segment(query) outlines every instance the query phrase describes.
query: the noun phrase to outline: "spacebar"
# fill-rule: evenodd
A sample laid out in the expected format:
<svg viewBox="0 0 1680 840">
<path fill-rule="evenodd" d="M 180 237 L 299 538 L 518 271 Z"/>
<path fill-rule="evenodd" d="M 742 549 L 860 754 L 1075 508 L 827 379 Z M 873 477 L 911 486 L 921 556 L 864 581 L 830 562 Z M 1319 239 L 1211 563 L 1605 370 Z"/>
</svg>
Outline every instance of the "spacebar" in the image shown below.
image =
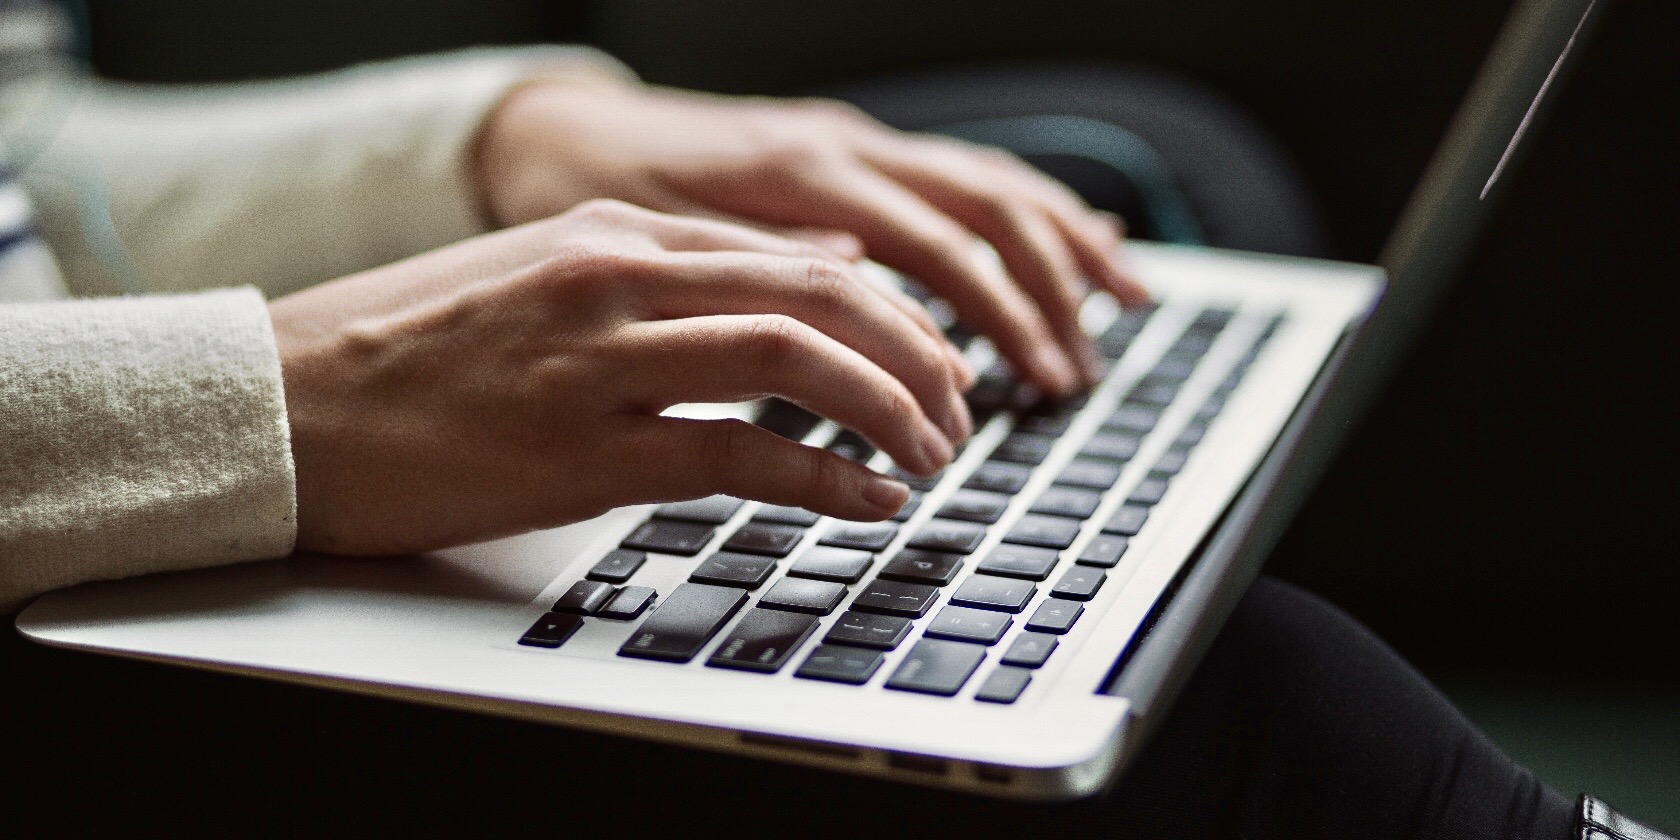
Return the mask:
<svg viewBox="0 0 1680 840">
<path fill-rule="evenodd" d="M 692 659 L 749 598 L 745 592 L 737 588 L 683 582 L 651 614 L 619 650 L 619 656 L 654 659 L 675 662 L 686 662 Z"/>
</svg>

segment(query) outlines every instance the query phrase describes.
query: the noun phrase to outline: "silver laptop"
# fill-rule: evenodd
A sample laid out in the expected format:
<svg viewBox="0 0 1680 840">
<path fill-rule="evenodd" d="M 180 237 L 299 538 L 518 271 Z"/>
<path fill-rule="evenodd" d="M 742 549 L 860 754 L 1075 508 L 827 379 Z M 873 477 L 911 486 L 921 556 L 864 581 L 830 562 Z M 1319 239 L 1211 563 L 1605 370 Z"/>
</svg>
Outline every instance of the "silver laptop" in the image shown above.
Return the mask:
<svg viewBox="0 0 1680 840">
<path fill-rule="evenodd" d="M 1092 794 L 1110 783 L 1156 725 L 1386 367 L 1428 309 L 1473 236 L 1488 194 L 1593 13 L 1593 0 L 1526 0 L 1515 9 L 1399 225 L 1379 267 L 1140 243 L 1128 247 L 1158 306 L 1122 313 L 1105 297 L 1092 297 L 1082 314 L 1108 362 L 1106 379 L 1084 399 L 1048 405 L 1011 380 L 982 339 L 966 351 L 984 375 L 970 397 L 980 430 L 937 479 L 917 483 L 912 503 L 889 523 L 854 523 L 728 498 L 624 509 L 573 526 L 412 558 L 352 559 L 313 556 L 77 587 L 43 597 L 17 619 L 21 632 L 41 643 L 380 695 L 1005 797 L 1051 800 Z M 781 434 L 891 470 L 893 466 L 855 435 L 783 402 L 684 408 L 691 416 L 746 416 Z"/>
</svg>

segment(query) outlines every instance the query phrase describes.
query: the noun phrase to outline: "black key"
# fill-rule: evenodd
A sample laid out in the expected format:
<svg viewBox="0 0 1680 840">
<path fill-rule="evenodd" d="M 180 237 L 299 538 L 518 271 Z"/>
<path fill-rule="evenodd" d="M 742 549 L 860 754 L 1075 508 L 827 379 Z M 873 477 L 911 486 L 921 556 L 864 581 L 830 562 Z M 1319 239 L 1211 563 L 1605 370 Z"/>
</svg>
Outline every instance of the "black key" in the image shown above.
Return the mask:
<svg viewBox="0 0 1680 840">
<path fill-rule="evenodd" d="M 786 506 L 764 505 L 753 515 L 751 522 L 766 522 L 806 527 L 813 525 L 820 519 L 820 515 L 802 508 Z"/>
<path fill-rule="evenodd" d="M 1159 502 L 1167 490 L 1170 482 L 1168 477 L 1153 475 L 1149 475 L 1134 488 L 1128 496 L 1126 500 L 1128 504 L 1147 505 L 1153 505 Z"/>
<path fill-rule="evenodd" d="M 792 576 L 845 583 L 853 583 L 861 578 L 873 561 L 874 555 L 860 550 L 821 546 L 815 546 L 804 553 L 792 566 L 787 573 Z"/>
<path fill-rule="evenodd" d="M 1220 394 L 1216 389 L 1215 396 L 1204 402 L 1197 410 L 1193 416 L 1194 421 L 1205 423 L 1216 417 L 1223 409 L 1225 405 L 1224 394 Z M 1220 388 L 1225 387 L 1222 382 Z"/>
<path fill-rule="evenodd" d="M 881 651 L 844 646 L 823 644 L 818 646 L 805 660 L 795 673 L 796 677 L 859 685 L 868 681 L 880 666 L 883 656 Z"/>
<path fill-rule="evenodd" d="M 1006 704 L 1014 703 L 1030 682 L 1033 674 L 1028 669 L 1005 666 L 1000 666 L 992 672 L 976 691 L 975 699 L 979 701 Z"/>
<path fill-rule="evenodd" d="M 1078 535 L 1081 525 L 1080 521 L 1066 518 L 1031 514 L 1027 514 L 1018 519 L 1003 539 L 1007 543 L 1038 546 L 1056 549 L 1063 549 L 1068 547 Z"/>
<path fill-rule="evenodd" d="M 1079 457 L 1069 462 L 1055 480 L 1055 484 L 1099 490 L 1108 490 L 1118 479 L 1122 470 L 1122 465 L 1112 462 Z"/>
<path fill-rule="evenodd" d="M 1192 447 L 1199 443 L 1205 436 L 1208 425 L 1204 422 L 1192 422 L 1184 427 L 1174 441 L 1177 446 Z"/>
<path fill-rule="evenodd" d="M 1002 664 L 1030 668 L 1036 668 L 1042 666 L 1060 643 L 1055 635 L 1032 632 L 1023 632 L 1017 636 L 1002 658 Z"/>
<path fill-rule="evenodd" d="M 739 589 L 684 582 L 676 588 L 631 635 L 618 652 L 619 656 L 686 662 L 692 659 L 699 651 L 746 602 L 748 596 Z"/>
<path fill-rule="evenodd" d="M 749 522 L 738 529 L 722 546 L 722 550 L 764 555 L 779 558 L 787 556 L 803 537 L 805 529 L 795 526 L 767 523 L 755 523 Z"/>
<path fill-rule="evenodd" d="M 614 594 L 615 589 L 612 585 L 597 581 L 583 580 L 575 583 L 559 598 L 551 608 L 551 612 L 585 615 L 592 615 L 608 602 Z"/>
<path fill-rule="evenodd" d="M 875 580 L 857 595 L 852 604 L 852 609 L 881 614 L 917 618 L 925 614 L 937 598 L 938 589 L 931 586 L 900 582 Z"/>
<path fill-rule="evenodd" d="M 1080 455 L 1084 457 L 1125 462 L 1135 456 L 1141 441 L 1138 436 L 1119 432 L 1099 432 L 1093 436 L 1080 451 Z"/>
<path fill-rule="evenodd" d="M 1094 597 L 1106 578 L 1106 574 L 1102 569 L 1086 566 L 1075 566 L 1062 575 L 1050 592 L 1053 597 L 1081 601 L 1087 601 Z"/>
<path fill-rule="evenodd" d="M 1068 632 L 1083 612 L 1085 607 L 1081 603 L 1057 598 L 1046 598 L 1029 619 L 1026 625 L 1027 630 L 1037 632 L 1060 635 Z"/>
<path fill-rule="evenodd" d="M 797 649 L 808 639 L 819 623 L 814 616 L 757 608 L 748 611 L 729 633 L 707 662 L 708 666 L 772 673 L 780 669 Z"/>
<path fill-rule="evenodd" d="M 988 524 L 994 523 L 1001 517 L 1011 500 L 1009 496 L 993 492 L 967 489 L 958 489 L 938 511 L 937 516 L 949 519 Z"/>
<path fill-rule="evenodd" d="M 771 399 L 756 421 L 756 425 L 789 440 L 800 441 L 821 421 L 820 417 L 798 406 L 780 399 Z"/>
<path fill-rule="evenodd" d="M 1129 546 L 1129 537 L 1105 533 L 1098 535 L 1086 545 L 1077 561 L 1079 564 L 1098 567 L 1111 568 L 1117 564 Z"/>
<path fill-rule="evenodd" d="M 1126 400 L 1132 403 L 1159 408 L 1163 408 L 1171 404 L 1178 394 L 1179 386 L 1169 381 L 1161 380 L 1146 380 L 1141 382 L 1127 395 Z"/>
<path fill-rule="evenodd" d="M 722 552 L 718 552 L 698 566 L 690 576 L 690 581 L 697 583 L 755 589 L 768 579 L 775 567 L 775 559 L 766 557 Z"/>
<path fill-rule="evenodd" d="M 545 614 L 532 625 L 519 640 L 519 645 L 546 648 L 558 648 L 568 640 L 584 622 L 581 616 L 549 612 Z"/>
<path fill-rule="evenodd" d="M 1187 379 L 1194 370 L 1200 359 L 1200 355 L 1168 351 L 1158 363 L 1150 375 L 1154 377 L 1180 380 Z"/>
<path fill-rule="evenodd" d="M 710 542 L 715 533 L 715 528 L 700 524 L 654 519 L 642 524 L 621 543 L 620 547 L 683 556 L 695 556 Z"/>
<path fill-rule="evenodd" d="M 976 468 L 963 485 L 965 488 L 1011 494 L 1019 492 L 1031 475 L 1031 470 L 1024 466 L 999 462 L 987 461 Z"/>
<path fill-rule="evenodd" d="M 875 551 L 883 550 L 897 535 L 899 526 L 891 522 L 876 523 L 837 522 L 819 541 L 819 545 Z"/>
<path fill-rule="evenodd" d="M 1047 413 L 1035 413 L 1022 417 L 1015 426 L 1015 431 L 1041 435 L 1049 435 L 1054 436 L 1063 434 L 1071 425 L 1076 412 L 1058 410 Z"/>
<path fill-rule="evenodd" d="M 900 467 L 895 466 L 888 471 L 889 476 L 908 485 L 911 489 L 925 492 L 930 491 L 936 486 L 943 477 L 943 473 L 924 478 L 916 476 L 904 470 Z"/>
<path fill-rule="evenodd" d="M 977 571 L 987 574 L 1020 578 L 1037 581 L 1045 580 L 1058 561 L 1059 555 L 1057 551 L 1046 548 L 1004 543 L 995 547 L 977 567 Z"/>
<path fill-rule="evenodd" d="M 759 598 L 758 607 L 820 615 L 828 615 L 843 601 L 848 591 L 846 587 L 839 583 L 788 577 L 784 577 Z"/>
<path fill-rule="evenodd" d="M 866 462 L 875 454 L 876 450 L 874 446 L 866 441 L 862 436 L 848 429 L 842 429 L 825 448 L 829 451 L 842 457 L 859 463 Z"/>
<path fill-rule="evenodd" d="M 951 597 L 951 603 L 975 608 L 1014 613 L 1020 613 L 1036 594 L 1036 587 L 1029 581 L 977 574 L 969 576 Z"/>
<path fill-rule="evenodd" d="M 629 580 L 644 563 L 646 559 L 646 552 L 614 549 L 592 567 L 587 575 L 588 579 L 609 583 L 623 583 Z"/>
<path fill-rule="evenodd" d="M 1129 403 L 1122 403 L 1103 424 L 1103 428 L 1144 434 L 1152 430 L 1160 419 L 1160 410 L 1154 407 Z"/>
<path fill-rule="evenodd" d="M 973 642 L 989 646 L 997 643 L 1011 626 L 1013 620 L 1004 615 L 993 611 L 948 605 L 941 609 L 924 632 L 924 636 Z"/>
<path fill-rule="evenodd" d="M 1125 505 L 1118 509 L 1103 527 L 1103 532 L 1131 536 L 1136 535 L 1145 523 L 1150 509 L 1146 507 L 1131 505 Z"/>
<path fill-rule="evenodd" d="M 618 590 L 611 600 L 596 613 L 598 618 L 617 620 L 632 620 L 640 616 L 657 599 L 657 592 L 653 588 L 640 586 L 627 586 Z"/>
<path fill-rule="evenodd" d="M 1175 475 L 1183 469 L 1188 457 L 1188 452 L 1185 448 L 1175 447 L 1166 451 L 1151 469 L 1152 473 L 1166 476 Z"/>
<path fill-rule="evenodd" d="M 912 489 L 904 504 L 890 519 L 894 522 L 903 523 L 913 516 L 920 506 L 924 497 L 923 492 Z"/>
<path fill-rule="evenodd" d="M 1204 332 L 1187 331 L 1183 336 L 1176 340 L 1171 349 L 1174 352 L 1199 356 L 1203 355 L 1212 343 L 1214 337 Z"/>
<path fill-rule="evenodd" d="M 1099 505 L 1102 499 L 1101 493 L 1085 489 L 1061 486 L 1052 486 L 1044 491 L 1033 504 L 1030 509 L 1032 513 L 1083 520 L 1090 517 Z"/>
<path fill-rule="evenodd" d="M 977 428 L 981 426 L 1008 403 L 1015 387 L 1013 378 L 993 376 L 981 376 L 976 383 L 964 396 Z"/>
<path fill-rule="evenodd" d="M 662 505 L 656 509 L 653 515 L 657 518 L 687 521 L 715 525 L 724 523 L 744 504 L 743 500 L 721 495 L 715 495 L 699 499 Z"/>
<path fill-rule="evenodd" d="M 993 452 L 990 457 L 992 460 L 1036 466 L 1045 460 L 1055 443 L 1055 438 L 1043 435 L 1017 432 L 1008 436 Z"/>
<path fill-rule="evenodd" d="M 1190 329 L 1197 329 L 1217 332 L 1223 329 L 1235 315 L 1235 310 L 1221 307 L 1208 307 L 1198 314 L 1192 323 Z"/>
<path fill-rule="evenodd" d="M 825 643 L 857 646 L 889 650 L 895 649 L 909 633 L 912 625 L 910 619 L 894 616 L 876 615 L 855 611 L 845 611 L 836 621 L 824 639 Z"/>
<path fill-rule="evenodd" d="M 984 526 L 971 523 L 934 519 L 927 522 L 907 543 L 908 547 L 962 554 L 972 553 L 984 539 L 986 532 Z"/>
<path fill-rule="evenodd" d="M 886 683 L 886 688 L 946 696 L 955 695 L 978 667 L 985 654 L 985 647 L 962 642 L 923 638 L 910 649 Z"/>
<path fill-rule="evenodd" d="M 879 571 L 878 577 L 890 580 L 941 586 L 949 583 L 961 568 L 963 559 L 961 555 L 916 549 L 906 549 L 901 551 Z"/>
</svg>

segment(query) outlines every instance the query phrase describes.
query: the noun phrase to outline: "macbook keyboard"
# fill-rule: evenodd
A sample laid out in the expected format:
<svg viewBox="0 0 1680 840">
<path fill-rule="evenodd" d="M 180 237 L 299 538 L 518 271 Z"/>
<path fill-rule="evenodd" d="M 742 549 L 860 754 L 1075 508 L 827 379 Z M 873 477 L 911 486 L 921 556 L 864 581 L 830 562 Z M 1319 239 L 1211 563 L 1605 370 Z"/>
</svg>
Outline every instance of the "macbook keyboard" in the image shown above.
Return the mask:
<svg viewBox="0 0 1680 840">
<path fill-rule="evenodd" d="M 1237 313 L 1208 306 L 1177 315 L 1184 327 L 1152 367 L 1118 398 L 1045 401 L 998 363 L 985 371 L 967 397 L 978 428 L 1001 422 L 1008 430 L 982 458 L 963 457 L 932 479 L 887 470 L 912 488 L 908 502 L 891 520 L 877 524 L 834 520 L 802 509 L 759 504 L 721 496 L 660 506 L 556 600 L 518 642 L 536 648 L 560 649 L 588 621 L 635 623 L 617 656 L 663 663 L 689 663 L 710 647 L 705 666 L 764 675 L 791 669 L 795 678 L 864 686 L 886 670 L 881 685 L 892 690 L 953 697 L 975 682 L 974 702 L 1014 704 L 1078 621 L 1173 485 L 1282 318 L 1272 318 L 1194 411 L 1180 409 L 1170 427 L 1162 424 L 1206 354 Z M 1126 310 L 1096 338 L 1110 371 L 1163 309 Z M 771 401 L 756 423 L 791 440 L 805 440 L 822 420 L 787 402 Z M 687 580 L 663 592 L 637 583 L 638 573 L 652 564 L 687 564 Z M 828 450 L 862 463 L 877 455 L 868 441 L 843 428 L 822 444 Z M 1122 475 L 1142 451 L 1157 453 L 1142 477 L 1120 484 Z M 1081 439 L 1073 455 L 1053 458 L 1053 450 L 1072 433 Z M 940 500 L 929 516 L 921 509 L 929 497 Z M 888 669 L 887 652 L 905 650 Z"/>
</svg>

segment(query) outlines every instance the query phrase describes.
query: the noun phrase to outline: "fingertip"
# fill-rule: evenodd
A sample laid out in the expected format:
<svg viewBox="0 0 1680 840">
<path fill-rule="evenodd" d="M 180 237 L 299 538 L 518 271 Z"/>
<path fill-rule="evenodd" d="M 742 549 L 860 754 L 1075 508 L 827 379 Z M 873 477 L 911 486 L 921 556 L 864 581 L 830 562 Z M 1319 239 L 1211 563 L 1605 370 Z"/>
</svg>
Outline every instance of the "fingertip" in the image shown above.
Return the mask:
<svg viewBox="0 0 1680 840">
<path fill-rule="evenodd" d="M 1056 345 L 1047 344 L 1040 347 L 1034 354 L 1034 367 L 1040 372 L 1041 386 L 1048 392 L 1058 397 L 1067 397 L 1077 390 L 1080 377 L 1066 352 Z"/>
<path fill-rule="evenodd" d="M 884 519 L 896 514 L 908 500 L 910 492 L 909 487 L 903 483 L 875 473 L 865 481 L 860 494 L 864 502 L 871 508 L 879 513 L 879 518 Z"/>
</svg>

